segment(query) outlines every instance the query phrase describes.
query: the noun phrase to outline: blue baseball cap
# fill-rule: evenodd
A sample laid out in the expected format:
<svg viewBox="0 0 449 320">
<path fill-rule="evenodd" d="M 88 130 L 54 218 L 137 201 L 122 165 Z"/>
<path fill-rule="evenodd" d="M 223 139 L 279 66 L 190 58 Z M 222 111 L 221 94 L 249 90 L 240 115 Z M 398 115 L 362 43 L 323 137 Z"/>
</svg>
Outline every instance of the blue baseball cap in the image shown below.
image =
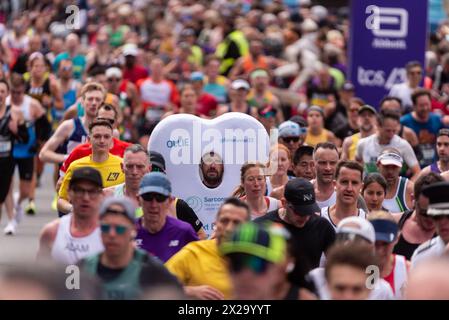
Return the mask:
<svg viewBox="0 0 449 320">
<path fill-rule="evenodd" d="M 303 133 L 300 126 L 296 123 L 292 121 L 288 120 L 280 124 L 278 130 L 279 128 L 279 137 L 292 137 L 299 136 Z"/>
<path fill-rule="evenodd" d="M 145 175 L 142 180 L 140 184 L 139 191 L 139 196 L 149 193 L 157 193 L 169 197 L 172 191 L 171 184 L 166 175 L 160 172 L 150 172 Z"/>
<path fill-rule="evenodd" d="M 376 241 L 383 241 L 389 243 L 393 242 L 396 238 L 398 233 L 398 227 L 397 223 L 394 222 L 389 220 L 383 219 L 375 219 L 370 221 L 374 228 Z"/>
<path fill-rule="evenodd" d="M 191 81 L 203 81 L 204 79 L 204 74 L 202 72 L 194 71 L 196 72 L 192 72 L 190 78 Z"/>
</svg>

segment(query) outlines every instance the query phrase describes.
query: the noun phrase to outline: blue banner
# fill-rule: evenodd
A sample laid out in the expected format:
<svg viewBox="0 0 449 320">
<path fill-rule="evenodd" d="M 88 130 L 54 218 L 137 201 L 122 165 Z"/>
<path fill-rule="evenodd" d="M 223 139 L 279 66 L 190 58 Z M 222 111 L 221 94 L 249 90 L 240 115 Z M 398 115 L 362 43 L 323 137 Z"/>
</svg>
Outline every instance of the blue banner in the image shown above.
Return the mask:
<svg viewBox="0 0 449 320">
<path fill-rule="evenodd" d="M 357 95 L 376 108 L 381 99 L 388 94 L 394 84 L 406 81 L 405 66 L 407 62 L 414 60 L 421 62 L 424 70 L 424 61 L 427 42 L 427 22 L 428 0 L 351 0 L 351 16 L 349 52 L 349 78 L 355 86 Z"/>
</svg>

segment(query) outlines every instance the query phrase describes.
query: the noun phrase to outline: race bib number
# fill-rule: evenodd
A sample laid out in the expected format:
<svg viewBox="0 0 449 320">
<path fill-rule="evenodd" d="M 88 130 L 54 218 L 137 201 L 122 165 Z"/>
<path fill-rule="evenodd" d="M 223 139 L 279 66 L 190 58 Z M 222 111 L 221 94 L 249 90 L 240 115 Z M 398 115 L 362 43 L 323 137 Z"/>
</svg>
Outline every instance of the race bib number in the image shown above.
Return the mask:
<svg viewBox="0 0 449 320">
<path fill-rule="evenodd" d="M 11 141 L 0 141 L 0 152 L 2 153 L 6 152 L 10 152 L 11 150 Z"/>
</svg>

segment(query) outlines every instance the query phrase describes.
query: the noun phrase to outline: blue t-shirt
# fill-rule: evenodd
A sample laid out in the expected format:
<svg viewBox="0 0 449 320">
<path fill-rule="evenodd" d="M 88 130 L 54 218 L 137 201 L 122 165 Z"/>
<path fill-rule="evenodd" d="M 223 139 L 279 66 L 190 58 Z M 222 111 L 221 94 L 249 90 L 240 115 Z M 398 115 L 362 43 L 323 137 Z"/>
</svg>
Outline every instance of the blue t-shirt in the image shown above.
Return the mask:
<svg viewBox="0 0 449 320">
<path fill-rule="evenodd" d="M 437 160 L 437 156 L 435 147 L 436 143 L 436 138 L 439 130 L 444 127 L 442 120 L 440 116 L 434 113 L 430 113 L 429 118 L 427 122 L 419 122 L 413 118 L 412 114 L 411 113 L 404 115 L 401 119 L 401 124 L 402 124 L 412 129 L 416 134 L 418 138 L 419 144 L 418 146 L 419 152 L 417 155 L 421 168 L 425 167 L 431 164 Z"/>
<path fill-rule="evenodd" d="M 59 63 L 63 60 L 71 60 L 73 65 L 73 75 L 75 79 L 80 80 L 82 79 L 82 76 L 86 66 L 86 60 L 85 56 L 79 54 L 72 58 L 71 59 L 68 52 L 63 52 L 56 56 L 56 57 L 53 64 L 53 69 L 56 73 L 59 67 Z"/>
<path fill-rule="evenodd" d="M 165 263 L 166 261 L 183 247 L 190 242 L 198 240 L 198 237 L 190 224 L 170 216 L 167 216 L 165 224 L 159 232 L 152 234 L 142 227 L 142 218 L 139 219 L 137 223 L 137 234 L 136 238 L 137 246 L 155 256 Z"/>
</svg>

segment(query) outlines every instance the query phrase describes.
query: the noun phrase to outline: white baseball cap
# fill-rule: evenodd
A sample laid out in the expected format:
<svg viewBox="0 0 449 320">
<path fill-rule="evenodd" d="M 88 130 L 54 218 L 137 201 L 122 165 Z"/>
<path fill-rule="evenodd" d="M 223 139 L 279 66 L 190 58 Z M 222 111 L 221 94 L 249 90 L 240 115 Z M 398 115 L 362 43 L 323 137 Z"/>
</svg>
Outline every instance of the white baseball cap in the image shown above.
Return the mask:
<svg viewBox="0 0 449 320">
<path fill-rule="evenodd" d="M 249 91 L 250 90 L 250 86 L 248 82 L 244 80 L 240 79 L 236 79 L 238 80 L 234 80 L 231 84 L 231 88 L 235 90 L 244 89 Z"/>
<path fill-rule="evenodd" d="M 123 51 L 122 51 L 124 56 L 137 56 L 138 54 L 138 49 L 136 45 L 134 44 L 127 44 L 123 46 Z"/>
<path fill-rule="evenodd" d="M 356 235 L 361 237 L 371 243 L 375 243 L 376 237 L 374 228 L 372 224 L 367 220 L 363 218 L 356 216 L 351 216 L 353 217 L 348 217 L 341 220 L 337 227 L 336 234 L 345 234 Z"/>
<path fill-rule="evenodd" d="M 386 151 L 382 151 L 380 155 L 378 156 L 377 161 L 378 162 L 382 165 L 393 165 L 398 167 L 402 167 L 403 163 L 403 159 L 399 152 L 396 152 L 392 150 L 384 150 Z"/>
</svg>

